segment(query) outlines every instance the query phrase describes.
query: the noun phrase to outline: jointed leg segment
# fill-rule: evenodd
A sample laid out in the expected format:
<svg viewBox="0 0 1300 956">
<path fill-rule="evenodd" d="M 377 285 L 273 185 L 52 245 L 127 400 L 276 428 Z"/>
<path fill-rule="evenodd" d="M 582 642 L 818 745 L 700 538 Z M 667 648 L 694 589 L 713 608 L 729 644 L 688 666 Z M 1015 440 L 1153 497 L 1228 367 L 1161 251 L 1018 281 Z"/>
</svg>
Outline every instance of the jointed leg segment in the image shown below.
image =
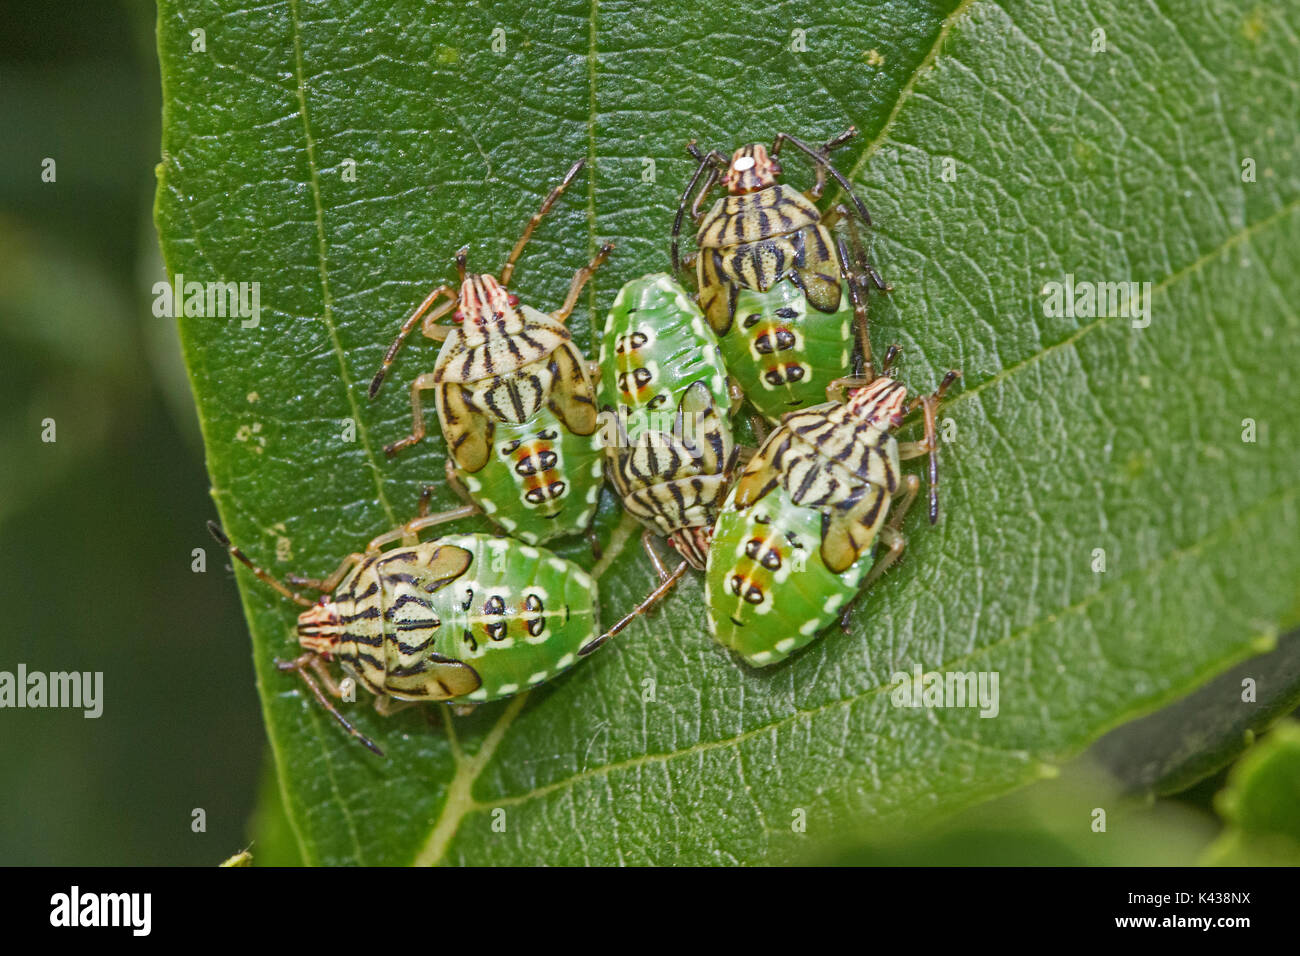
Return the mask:
<svg viewBox="0 0 1300 956">
<path fill-rule="evenodd" d="M 589 264 L 583 267 L 576 272 L 571 282 L 570 288 L 563 303 L 560 308 L 551 314 L 553 318 L 561 322 L 565 322 L 571 313 L 583 288 L 597 270 L 606 260 L 614 248 L 613 243 L 606 243 L 598 251 Z"/>
<path fill-rule="evenodd" d="M 426 428 L 421 397 L 421 391 L 432 389 L 436 387 L 435 373 L 424 373 L 416 378 L 412 383 L 411 390 L 411 399 L 413 423 L 411 435 L 385 446 L 384 451 L 387 457 L 392 457 L 404 449 L 421 441 L 426 433 Z"/>
<path fill-rule="evenodd" d="M 277 660 L 274 665 L 282 672 L 295 672 L 303 681 L 321 706 L 353 736 L 378 756 L 384 756 L 383 751 L 344 717 L 306 668 L 311 668 L 327 685 L 335 696 L 340 696 L 339 688 L 332 680 L 319 657 L 310 651 L 290 661 Z"/>
<path fill-rule="evenodd" d="M 839 623 L 842 630 L 847 634 L 852 613 L 858 599 L 872 584 L 901 558 L 907 542 L 900 529 L 904 519 L 919 492 L 920 480 L 914 475 L 907 475 L 903 481 L 903 490 L 894 503 L 887 523 L 879 529 L 879 538 L 888 550 L 874 564 L 865 577 L 857 593 L 840 615 Z"/>
<path fill-rule="evenodd" d="M 418 542 L 418 534 L 427 528 L 480 514 L 480 509 L 475 505 L 464 505 L 437 513 L 421 515 L 371 540 L 367 546 L 367 552 L 371 553 L 381 550 L 385 545 L 399 541 L 410 543 Z"/>
<path fill-rule="evenodd" d="M 622 631 L 636 618 L 646 613 L 674 587 L 690 565 L 684 559 L 671 574 L 635 608 L 604 633 L 595 638 L 582 647 L 578 653 L 580 657 L 589 655 L 610 639 Z"/>
<path fill-rule="evenodd" d="M 914 399 L 908 406 L 909 413 L 919 407 L 923 410 L 925 438 L 919 442 L 899 442 L 899 456 L 901 461 L 929 454 L 928 478 L 929 492 L 929 520 L 932 525 L 938 521 L 938 485 L 939 479 L 937 459 L 938 440 L 937 435 L 936 411 L 939 401 L 961 374 L 958 370 L 949 370 L 934 393 Z"/>
</svg>

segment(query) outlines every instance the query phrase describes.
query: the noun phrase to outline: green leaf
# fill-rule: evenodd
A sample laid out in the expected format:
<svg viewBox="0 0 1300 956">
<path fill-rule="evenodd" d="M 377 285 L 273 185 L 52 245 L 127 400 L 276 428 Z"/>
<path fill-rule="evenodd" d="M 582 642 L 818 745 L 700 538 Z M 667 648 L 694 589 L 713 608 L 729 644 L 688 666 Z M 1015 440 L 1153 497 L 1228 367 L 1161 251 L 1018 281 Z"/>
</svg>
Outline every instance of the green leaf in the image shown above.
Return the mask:
<svg viewBox="0 0 1300 956">
<path fill-rule="evenodd" d="M 1196 865 L 1219 828 L 1214 815 L 1172 800 L 1153 800 L 1125 793 L 1120 781 L 1086 757 L 1071 762 L 1058 776 L 1041 780 L 943 819 L 934 826 L 879 832 L 861 844 L 837 839 L 827 847 L 823 862 L 839 865 L 944 866 L 1087 866 Z"/>
<path fill-rule="evenodd" d="M 1227 829 L 1205 855 L 1205 864 L 1222 866 L 1265 865 L 1300 865 L 1300 823 L 1295 810 L 1300 803 L 1300 724 L 1289 719 L 1272 730 L 1234 766 L 1227 785 L 1215 798 L 1215 806 L 1228 823 Z"/>
<path fill-rule="evenodd" d="M 275 767 L 268 758 L 259 786 L 258 805 L 249 826 L 252 835 L 251 850 L 254 866 L 286 867 L 302 865 L 302 852 L 284 804 Z"/>
<path fill-rule="evenodd" d="M 1042 777 L 1112 727 L 1179 698 L 1300 622 L 1294 353 L 1300 284 L 1292 253 L 1300 239 L 1300 90 L 1293 69 L 1300 14 L 1259 2 L 1097 3 L 1070 15 L 1048 2 L 835 2 L 806 5 L 577 3 L 438 5 L 327 2 L 227 8 L 187 1 L 160 3 L 159 42 L 166 107 L 157 220 L 171 274 L 262 283 L 262 324 L 184 318 L 180 326 L 221 519 L 236 542 L 277 571 L 322 575 L 368 538 L 412 514 L 420 484 L 441 477 L 445 448 L 435 437 L 390 464 L 379 450 L 410 426 L 403 386 L 435 360 L 430 343 L 412 344 L 377 403 L 364 390 L 399 322 L 431 286 L 450 279 L 452 251 L 469 242 L 472 267 L 496 269 L 541 197 L 577 156 L 589 157 L 586 175 L 539 230 L 512 285 L 524 300 L 550 308 L 601 239 L 620 244 L 571 324 L 583 343 L 623 280 L 665 268 L 672 214 L 691 165 L 681 147 L 690 137 L 724 149 L 785 130 L 818 142 L 854 123 L 862 133 L 837 161 L 860 187 L 876 221 L 874 259 L 896 290 L 873 309 L 874 341 L 905 345 L 902 378 L 919 390 L 960 366 L 964 384 L 944 406 L 943 519 L 935 529 L 913 514 L 907 558 L 862 602 L 850 636 L 830 634 L 788 663 L 759 673 L 741 668 L 705 636 L 698 579 L 575 671 L 536 692 L 430 728 L 418 711 L 383 720 L 356 704 L 348 712 L 389 751 L 381 762 L 348 739 L 271 661 L 292 654 L 293 608 L 246 575 L 239 576 L 283 798 L 307 863 L 774 862 L 796 859 L 845 829 L 875 832 L 922 822 Z M 895 671 L 998 671 L 1000 714 L 894 708 L 889 691 Z M 634 532 L 607 494 L 598 522 L 606 553 L 597 567 L 606 622 L 626 611 L 652 584 Z M 1068 275 L 1093 282 L 1151 282 L 1150 321 L 1045 315 L 1043 287 Z M 583 541 L 560 550 L 583 559 Z"/>
<path fill-rule="evenodd" d="M 1179 793 L 1227 766 L 1252 745 L 1257 736 L 1300 704 L 1300 633 L 1290 633 L 1280 640 L 1276 649 L 1237 665 L 1173 704 L 1113 731 L 1097 742 L 1090 752 L 1116 775 L 1131 793 L 1167 795 Z"/>
</svg>

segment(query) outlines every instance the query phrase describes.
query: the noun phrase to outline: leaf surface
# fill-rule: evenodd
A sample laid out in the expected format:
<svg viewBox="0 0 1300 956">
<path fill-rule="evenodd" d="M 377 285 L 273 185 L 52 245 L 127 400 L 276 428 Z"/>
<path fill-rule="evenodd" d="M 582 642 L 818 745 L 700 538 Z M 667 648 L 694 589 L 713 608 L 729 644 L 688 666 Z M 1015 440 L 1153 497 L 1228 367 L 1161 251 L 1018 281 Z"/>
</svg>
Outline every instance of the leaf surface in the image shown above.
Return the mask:
<svg viewBox="0 0 1300 956">
<path fill-rule="evenodd" d="M 162 0 L 158 27 L 165 109 L 157 219 L 168 269 L 191 280 L 261 281 L 261 323 L 183 318 L 180 326 L 220 517 L 234 540 L 278 573 L 323 574 L 373 535 L 412 515 L 420 485 L 441 478 L 445 450 L 436 436 L 390 463 L 380 448 L 409 430 L 406 384 L 435 361 L 432 343 L 413 341 L 373 405 L 364 391 L 399 323 L 431 286 L 453 279 L 452 252 L 469 242 L 471 266 L 495 271 L 549 186 L 581 155 L 588 172 L 537 232 L 512 285 L 525 302 L 554 309 L 574 272 L 607 237 L 619 243 L 571 323 L 584 344 L 623 280 L 667 267 L 668 231 L 690 165 L 685 140 L 726 149 L 785 130 L 817 143 L 854 124 L 862 134 L 837 156 L 876 219 L 874 260 L 896 290 L 873 307 L 873 341 L 904 345 L 902 379 L 926 391 L 952 366 L 965 378 L 944 408 L 943 520 L 933 529 L 914 513 L 906 559 L 863 600 L 849 636 L 830 634 L 786 664 L 758 673 L 740 667 L 705 636 L 698 579 L 583 665 L 545 688 L 432 729 L 418 711 L 382 720 L 359 703 L 349 711 L 390 753 L 380 762 L 344 736 L 271 661 L 292 654 L 293 607 L 244 574 L 239 576 L 285 806 L 308 863 L 742 863 L 791 861 L 837 833 L 916 824 L 1038 778 L 1112 727 L 1182 696 L 1299 623 L 1295 355 L 1300 231 L 1299 13 L 1253 2 L 1093 2 L 1071 11 L 1045 2 L 709 4 L 661 3 L 281 3 L 265 6 Z M 899 709 L 890 702 L 895 672 L 997 671 L 998 717 L 963 709 Z M 598 567 L 606 623 L 630 609 L 653 582 L 634 532 L 607 494 L 598 522 L 606 553 Z M 1150 282 L 1149 327 L 1122 316 L 1046 315 L 1043 287 L 1068 275 L 1092 282 Z M 580 541 L 557 550 L 591 564 Z M 807 168 L 790 161 L 790 181 L 807 182 Z"/>
</svg>

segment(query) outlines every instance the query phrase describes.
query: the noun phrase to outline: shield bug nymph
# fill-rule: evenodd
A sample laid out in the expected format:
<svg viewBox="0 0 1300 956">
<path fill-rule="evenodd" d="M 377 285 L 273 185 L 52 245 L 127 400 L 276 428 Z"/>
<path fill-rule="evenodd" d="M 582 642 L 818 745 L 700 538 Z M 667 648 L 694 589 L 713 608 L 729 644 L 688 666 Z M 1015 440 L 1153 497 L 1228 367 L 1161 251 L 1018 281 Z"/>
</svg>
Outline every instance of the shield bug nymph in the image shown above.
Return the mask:
<svg viewBox="0 0 1300 956">
<path fill-rule="evenodd" d="M 607 317 L 601 343 L 599 397 L 607 473 L 627 511 L 644 526 L 643 543 L 657 570 L 663 571 L 649 536 L 661 535 L 696 568 L 702 571 L 716 514 L 730 484 L 738 455 L 729 420 L 735 399 L 713 331 L 688 293 L 670 275 L 658 273 L 631 280 L 621 289 Z"/>
<path fill-rule="evenodd" d="M 383 751 L 342 714 L 327 695 L 343 696 L 326 664 L 337 663 L 347 675 L 375 695 L 376 710 L 389 714 L 397 702 L 447 701 L 459 705 L 474 705 L 527 691 L 566 671 L 648 610 L 673 587 L 685 569 L 684 564 L 634 609 L 606 632 L 598 632 L 596 581 L 585 569 L 545 549 L 487 534 L 453 534 L 420 543 L 418 533 L 427 527 L 476 514 L 472 505 L 423 516 L 372 540 L 364 551 L 349 555 L 329 577 L 317 580 L 293 576 L 284 584 L 252 562 L 214 522 L 208 525 L 217 541 L 266 584 L 304 608 L 297 620 L 297 638 L 303 652 L 292 660 L 275 662 L 279 670 L 296 672 L 322 706 L 352 735 L 377 754 Z M 296 588 L 314 590 L 322 596 L 313 600 Z"/>
<path fill-rule="evenodd" d="M 411 385 L 412 434 L 385 447 L 389 457 L 422 440 L 426 433 L 422 392 L 433 390 L 440 425 L 448 446 L 447 476 L 452 485 L 503 529 L 531 545 L 587 528 L 596 510 L 602 475 L 602 457 L 598 446 L 595 389 L 587 362 L 565 326 L 583 288 L 613 248 L 608 243 L 574 276 L 563 304 L 550 314 L 523 304 L 509 289 L 515 265 L 537 226 L 585 164 L 580 159 L 550 193 L 513 248 L 499 276 L 467 272 L 468 246 L 456 253 L 459 286 L 442 285 L 432 291 L 403 324 L 371 384 L 369 394 L 373 400 L 406 339 L 418 322 L 424 336 L 442 343 L 433 372 L 419 375 Z M 438 324 L 450 313 L 455 326 Z"/>
<path fill-rule="evenodd" d="M 787 414 L 743 470 L 719 514 L 705 577 L 709 629 L 718 641 L 758 668 L 776 663 L 808 643 L 838 615 L 845 627 L 854 598 L 900 558 L 906 543 L 900 525 L 920 486 L 917 476 L 901 474 L 899 461 L 929 455 L 930 521 L 938 518 L 935 407 L 960 373 L 951 370 L 934 393 L 908 401 L 906 388 L 888 376 L 841 379 L 832 388 L 848 392 L 847 400 Z M 924 414 L 925 439 L 900 443 L 893 434 L 908 413 L 919 408 Z M 889 550 L 878 560 L 874 555 L 878 540 Z M 898 349 L 891 348 L 882 370 L 887 370 Z"/>
<path fill-rule="evenodd" d="M 868 261 L 860 229 L 871 225 L 866 206 L 830 160 L 830 153 L 856 134 L 852 128 L 815 150 L 789 134 L 778 134 L 770 150 L 760 143 L 739 147 L 730 159 L 716 151 L 704 153 L 691 143 L 688 148 L 699 163 L 683 194 L 673 227 L 672 258 L 675 273 L 694 262 L 699 303 L 718 337 L 730 372 L 757 410 L 773 423 L 784 413 L 821 402 L 830 381 L 847 373 L 855 356 L 857 375 L 871 362 L 866 319 L 868 286 L 889 289 Z M 816 180 L 803 193 L 780 180 L 783 172 L 778 153 L 787 141 L 814 161 Z M 829 175 L 839 184 L 848 200 L 823 213 L 818 207 Z M 680 254 L 680 236 L 687 212 L 696 225 L 696 252 L 684 260 Z M 705 213 L 701 206 L 714 187 L 721 185 L 727 192 Z"/>
</svg>

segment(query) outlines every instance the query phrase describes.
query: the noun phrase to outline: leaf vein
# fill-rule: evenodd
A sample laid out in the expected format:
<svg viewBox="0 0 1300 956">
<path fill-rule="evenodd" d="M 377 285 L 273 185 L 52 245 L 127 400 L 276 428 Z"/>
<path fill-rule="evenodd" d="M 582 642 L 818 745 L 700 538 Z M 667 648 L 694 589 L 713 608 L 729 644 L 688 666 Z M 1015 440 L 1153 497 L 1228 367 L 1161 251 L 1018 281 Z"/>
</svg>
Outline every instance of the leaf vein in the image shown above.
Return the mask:
<svg viewBox="0 0 1300 956">
<path fill-rule="evenodd" d="M 1261 230 L 1294 213 L 1300 208 L 1300 199 L 1296 199 L 1264 218 L 1234 233 L 1222 242 L 1187 265 L 1176 270 L 1152 287 L 1153 296 L 1181 280 L 1196 273 L 1234 247 L 1246 241 Z M 949 408 L 973 397 L 991 386 L 1038 362 L 1049 355 L 1073 345 L 1093 331 L 1124 316 L 1101 316 L 1078 329 L 1068 337 L 1031 355 L 1017 363 L 1002 370 L 971 388 L 963 390 L 944 404 Z"/>
<path fill-rule="evenodd" d="M 301 27 L 297 0 L 290 0 L 296 74 L 296 92 L 303 129 L 315 219 L 318 268 L 322 294 L 322 320 L 328 331 L 332 347 L 338 361 L 340 375 L 356 429 L 376 486 L 377 497 L 391 524 L 395 526 L 397 522 L 395 513 L 384 493 L 382 473 L 376 462 L 347 368 L 346 358 L 333 317 L 333 302 L 329 279 L 327 243 L 318 167 L 315 155 L 315 143 L 310 122 L 306 94 L 306 80 L 303 63 Z"/>
</svg>

